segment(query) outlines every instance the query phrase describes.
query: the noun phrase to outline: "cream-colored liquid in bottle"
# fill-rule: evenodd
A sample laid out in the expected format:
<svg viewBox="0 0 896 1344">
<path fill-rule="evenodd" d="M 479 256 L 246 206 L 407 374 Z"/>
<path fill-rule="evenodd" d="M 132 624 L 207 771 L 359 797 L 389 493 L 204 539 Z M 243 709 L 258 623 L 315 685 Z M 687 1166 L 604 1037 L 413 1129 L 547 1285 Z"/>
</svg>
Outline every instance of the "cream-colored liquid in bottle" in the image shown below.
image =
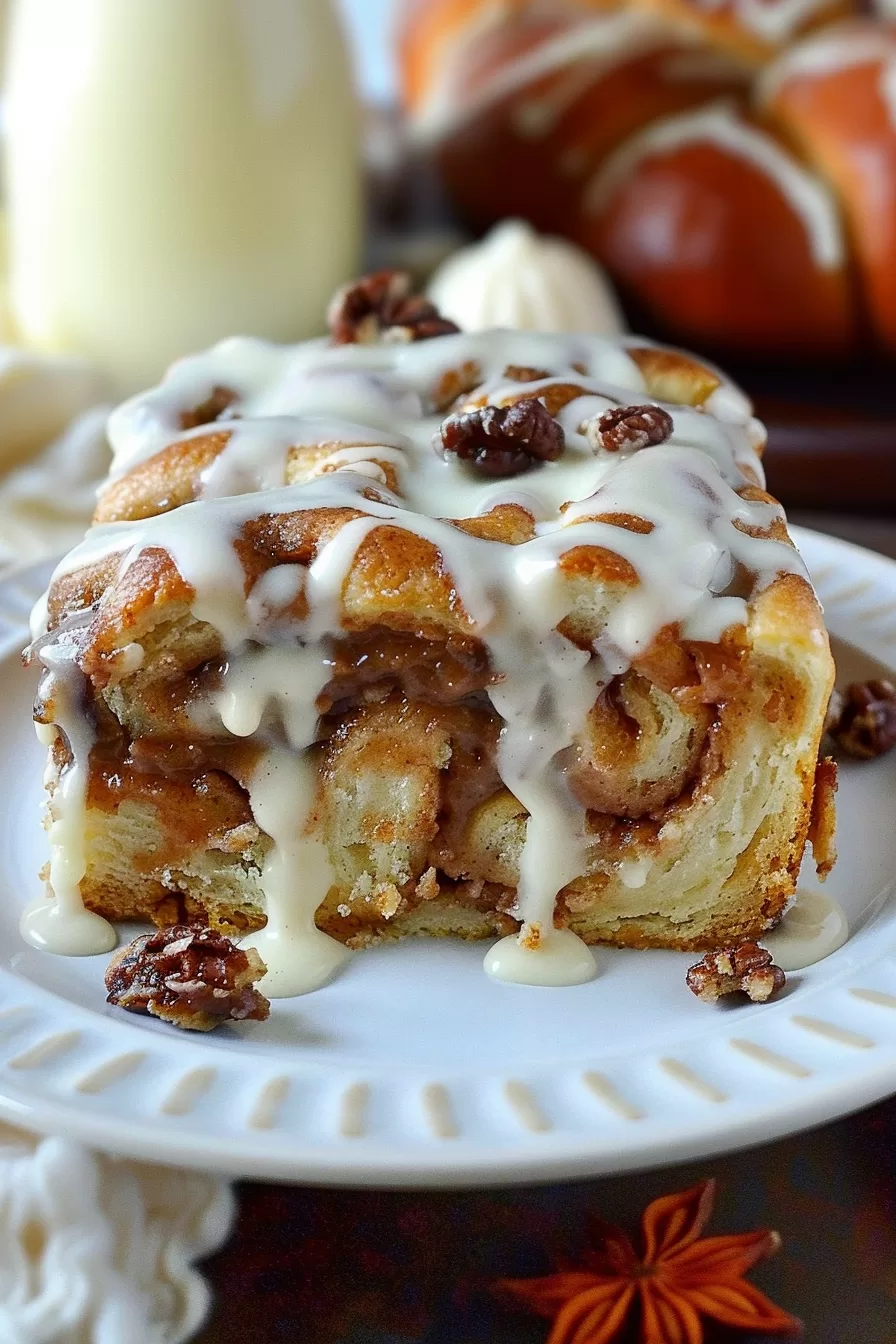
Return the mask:
<svg viewBox="0 0 896 1344">
<path fill-rule="evenodd" d="M 330 0 L 19 0 L 14 12 L 7 64 L 7 181 L 12 305 L 24 339 L 36 348 L 90 355 L 111 375 L 121 395 L 154 383 L 172 359 L 236 332 L 292 340 L 315 333 L 332 289 L 358 270 L 361 215 L 357 112 L 343 37 Z"/>
</svg>

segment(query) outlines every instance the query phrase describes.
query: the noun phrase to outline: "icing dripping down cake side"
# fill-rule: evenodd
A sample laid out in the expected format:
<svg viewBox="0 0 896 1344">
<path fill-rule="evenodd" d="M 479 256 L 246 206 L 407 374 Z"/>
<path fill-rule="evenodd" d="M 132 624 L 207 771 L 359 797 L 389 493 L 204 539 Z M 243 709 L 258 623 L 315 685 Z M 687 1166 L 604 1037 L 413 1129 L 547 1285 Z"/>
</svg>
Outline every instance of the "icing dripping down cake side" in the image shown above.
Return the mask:
<svg viewBox="0 0 896 1344">
<path fill-rule="evenodd" d="M 645 341 L 505 332 L 454 333 L 396 299 L 408 323 L 288 348 L 237 338 L 175 365 L 160 386 L 120 408 L 109 422 L 115 462 L 87 537 L 59 566 L 35 622 L 33 657 L 43 665 L 35 719 L 49 747 L 50 883 L 23 918 L 24 936 L 54 951 L 94 951 L 114 938 L 104 921 L 147 916 L 160 923 L 197 918 L 249 937 L 269 965 L 266 993 L 298 993 L 322 983 L 346 954 L 376 938 L 418 934 L 504 940 L 488 957 L 496 976 L 566 984 L 594 974 L 587 943 L 704 948 L 759 934 L 778 920 L 792 892 L 810 826 L 817 750 L 834 670 L 818 605 L 777 503 L 763 491 L 763 434 L 746 398 L 716 369 Z"/>
</svg>

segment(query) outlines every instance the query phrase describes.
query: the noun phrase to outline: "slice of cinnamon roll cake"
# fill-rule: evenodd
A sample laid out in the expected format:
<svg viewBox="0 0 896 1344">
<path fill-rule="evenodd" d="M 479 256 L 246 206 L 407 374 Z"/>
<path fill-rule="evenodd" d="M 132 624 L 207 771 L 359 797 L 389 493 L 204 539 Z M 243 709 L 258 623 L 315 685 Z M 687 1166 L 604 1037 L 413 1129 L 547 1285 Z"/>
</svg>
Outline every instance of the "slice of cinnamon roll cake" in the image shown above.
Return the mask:
<svg viewBox="0 0 896 1344">
<path fill-rule="evenodd" d="M 499 978 L 569 984 L 594 974 L 589 942 L 702 950 L 759 936 L 778 921 L 791 895 L 814 817 L 819 867 L 829 867 L 830 772 L 815 765 L 834 670 L 819 607 L 779 505 L 763 490 L 763 431 L 743 394 L 711 366 L 636 338 L 457 331 L 397 275 L 380 274 L 347 288 L 333 301 L 330 339 L 286 347 L 238 338 L 174 365 L 160 386 L 117 409 L 108 425 L 115 461 L 87 537 L 59 566 L 36 618 L 31 657 L 43 667 L 34 716 L 49 750 L 47 891 L 24 914 L 24 936 L 53 951 L 101 951 L 115 940 L 107 920 L 202 921 L 227 933 L 246 934 L 269 966 L 265 992 L 288 995 L 320 985 L 346 952 L 378 938 L 417 934 L 499 940 L 486 963 Z"/>
</svg>

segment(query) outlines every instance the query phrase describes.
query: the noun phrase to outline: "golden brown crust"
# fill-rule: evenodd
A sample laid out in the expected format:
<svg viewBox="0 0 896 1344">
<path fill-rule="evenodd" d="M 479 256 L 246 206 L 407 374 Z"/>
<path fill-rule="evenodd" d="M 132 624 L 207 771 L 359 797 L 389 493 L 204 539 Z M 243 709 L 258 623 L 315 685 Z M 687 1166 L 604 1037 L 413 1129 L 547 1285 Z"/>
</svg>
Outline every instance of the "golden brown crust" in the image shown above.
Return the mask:
<svg viewBox="0 0 896 1344">
<path fill-rule="evenodd" d="M 216 431 L 177 440 L 109 484 L 101 491 L 94 517 L 94 523 L 136 521 L 160 515 L 197 499 L 201 493 L 203 473 L 225 452 L 233 431 Z M 339 469 L 332 459 L 335 451 L 360 447 L 371 447 L 369 461 L 380 469 L 386 488 L 396 492 L 399 483 L 394 465 L 387 457 L 377 457 L 376 444 L 346 439 L 338 442 L 318 442 L 292 445 L 284 454 L 283 485 L 294 484 Z"/>
<path fill-rule="evenodd" d="M 131 469 L 123 476 L 105 486 L 100 495 L 94 517 L 96 523 L 139 520 L 169 511 L 193 500 L 197 497 L 202 472 L 210 466 L 225 448 L 231 437 L 230 431 L 217 431 L 177 441 Z"/>
<path fill-rule="evenodd" d="M 626 350 L 638 366 L 645 379 L 649 394 L 660 400 L 684 405 L 701 406 L 722 383 L 718 375 L 695 359 L 679 352 L 657 347 L 630 347 Z"/>
<path fill-rule="evenodd" d="M 836 824 L 835 796 L 837 789 L 837 765 L 831 757 L 820 759 L 815 772 L 813 797 L 808 835 L 815 859 L 817 875 L 823 881 L 832 870 L 836 862 L 835 832 Z"/>
</svg>

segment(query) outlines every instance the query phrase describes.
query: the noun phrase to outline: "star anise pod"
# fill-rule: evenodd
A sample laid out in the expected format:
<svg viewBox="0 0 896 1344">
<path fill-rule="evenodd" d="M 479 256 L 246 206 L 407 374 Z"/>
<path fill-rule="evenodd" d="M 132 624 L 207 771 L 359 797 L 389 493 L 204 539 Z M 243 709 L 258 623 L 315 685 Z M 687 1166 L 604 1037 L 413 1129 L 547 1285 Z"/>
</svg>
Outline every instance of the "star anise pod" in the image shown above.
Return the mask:
<svg viewBox="0 0 896 1344">
<path fill-rule="evenodd" d="M 542 1278 L 498 1281 L 497 1291 L 554 1322 L 547 1344 L 611 1344 L 638 1316 L 640 1344 L 704 1344 L 703 1318 L 708 1317 L 724 1325 L 755 1333 L 795 1335 L 801 1331 L 801 1323 L 775 1305 L 743 1276 L 755 1263 L 776 1253 L 781 1242 L 773 1231 L 701 1238 L 714 1207 L 715 1182 L 710 1180 L 686 1191 L 654 1200 L 642 1215 L 642 1246 L 640 1256 L 625 1231 L 596 1219 L 592 1224 L 591 1247 L 584 1252 L 579 1265 Z"/>
</svg>

